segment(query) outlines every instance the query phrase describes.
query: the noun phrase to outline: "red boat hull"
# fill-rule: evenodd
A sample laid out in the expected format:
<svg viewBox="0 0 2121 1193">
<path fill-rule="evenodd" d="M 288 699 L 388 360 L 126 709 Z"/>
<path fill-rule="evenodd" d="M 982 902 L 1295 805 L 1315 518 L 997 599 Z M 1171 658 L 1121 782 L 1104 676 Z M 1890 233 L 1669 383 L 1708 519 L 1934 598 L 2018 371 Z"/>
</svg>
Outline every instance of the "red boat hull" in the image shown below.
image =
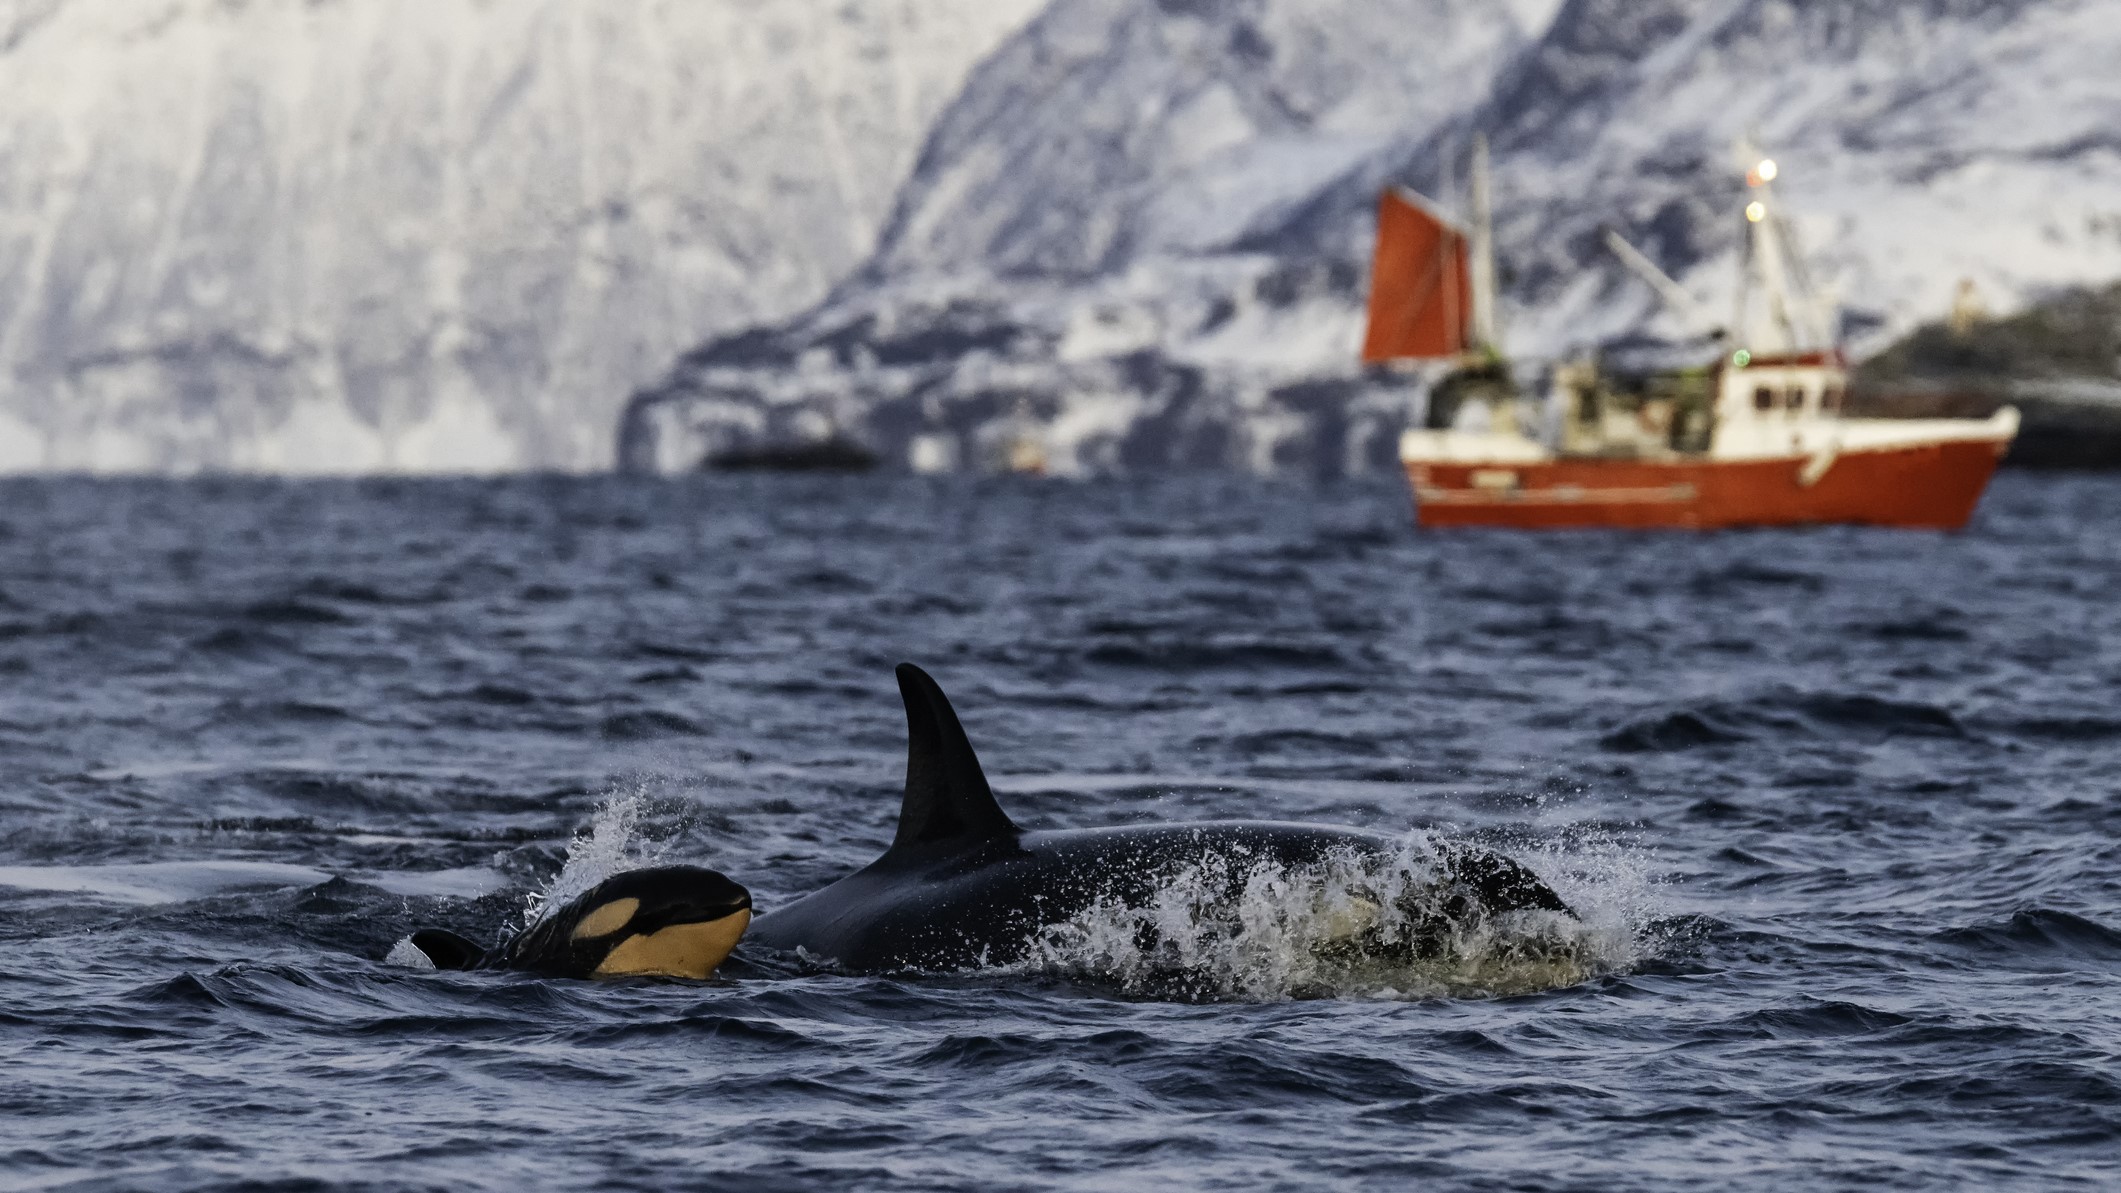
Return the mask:
<svg viewBox="0 0 2121 1193">
<path fill-rule="evenodd" d="M 1657 461 L 1569 458 L 1519 464 L 1407 462 L 1420 527 L 1695 529 L 1837 523 L 1954 531 L 1966 525 L 2009 440 L 1945 441 L 1843 453 L 1820 471 L 1818 462 L 1803 456 L 1749 460 L 1683 460 Z"/>
</svg>

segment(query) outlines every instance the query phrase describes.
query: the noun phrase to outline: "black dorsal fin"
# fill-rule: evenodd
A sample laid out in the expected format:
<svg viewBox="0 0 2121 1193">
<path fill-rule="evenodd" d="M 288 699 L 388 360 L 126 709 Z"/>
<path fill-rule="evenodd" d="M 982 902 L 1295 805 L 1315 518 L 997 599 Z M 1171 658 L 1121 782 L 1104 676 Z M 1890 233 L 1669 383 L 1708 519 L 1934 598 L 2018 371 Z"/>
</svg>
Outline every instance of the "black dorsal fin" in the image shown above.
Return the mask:
<svg viewBox="0 0 2121 1193">
<path fill-rule="evenodd" d="M 971 745 L 947 697 L 933 679 L 916 665 L 902 662 L 896 670 L 908 720 L 909 744 L 905 796 L 892 850 L 953 841 L 971 843 L 1020 831 L 998 806 Z"/>
<path fill-rule="evenodd" d="M 407 940 L 439 970 L 466 970 L 478 968 L 487 959 L 487 951 L 464 937 L 443 929 L 426 929 L 413 933 Z"/>
</svg>

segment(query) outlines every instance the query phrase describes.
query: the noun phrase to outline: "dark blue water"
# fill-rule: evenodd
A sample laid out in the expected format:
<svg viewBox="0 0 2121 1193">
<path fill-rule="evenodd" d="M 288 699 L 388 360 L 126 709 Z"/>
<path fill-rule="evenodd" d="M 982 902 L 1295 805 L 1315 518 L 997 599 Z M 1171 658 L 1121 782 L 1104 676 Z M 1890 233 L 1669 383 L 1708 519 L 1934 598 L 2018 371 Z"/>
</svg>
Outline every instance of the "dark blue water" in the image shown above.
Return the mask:
<svg viewBox="0 0 2121 1193">
<path fill-rule="evenodd" d="M 1840 530 L 1691 536 L 1417 534 L 1397 484 L 1318 489 L 1233 480 L 1091 485 L 795 478 L 318 483 L 6 481 L 0 500 L 0 1186 L 71 1188 L 1288 1188 L 2111 1187 L 2121 1163 L 2121 482 L 2006 475 L 1963 536 Z M 1253 815 L 1470 835 L 1527 860 L 1604 934 L 1592 971 L 1484 997 L 1476 980 L 1307 990 L 1255 939 L 1197 1001 L 1163 1001 L 1080 968 L 915 979 L 841 977 L 743 950 L 716 982 L 585 982 L 411 971 L 382 961 L 399 935 L 431 923 L 486 937 L 521 919 L 531 895 L 654 858 L 710 863 L 749 885 L 765 910 L 871 859 L 891 835 L 904 747 L 892 663 L 924 662 L 952 692 L 1009 811 L 1031 827 Z"/>
</svg>

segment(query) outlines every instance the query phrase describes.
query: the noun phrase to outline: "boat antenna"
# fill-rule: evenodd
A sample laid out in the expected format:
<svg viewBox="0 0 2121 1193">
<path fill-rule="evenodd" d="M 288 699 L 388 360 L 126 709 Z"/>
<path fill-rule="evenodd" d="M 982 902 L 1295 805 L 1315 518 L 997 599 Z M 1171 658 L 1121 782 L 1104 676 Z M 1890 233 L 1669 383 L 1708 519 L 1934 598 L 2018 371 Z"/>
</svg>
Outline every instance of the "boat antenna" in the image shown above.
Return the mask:
<svg viewBox="0 0 2121 1193">
<path fill-rule="evenodd" d="M 1782 215 L 1772 185 L 1781 173 L 1777 161 L 1761 153 L 1748 136 L 1735 146 L 1746 171 L 1749 199 L 1744 214 L 1747 226 L 1741 270 L 1737 327 L 1744 328 L 1747 289 L 1756 270 L 1766 293 L 1769 319 L 1781 335 L 1783 351 L 1820 346 L 1832 339 L 1824 314 L 1813 300 L 1813 287 L 1789 222 Z"/>
<path fill-rule="evenodd" d="M 1485 133 L 1475 133 L 1472 145 L 1470 200 L 1472 237 L 1470 271 L 1473 337 L 1482 350 L 1492 355 L 1499 353 L 1499 339 L 1495 314 L 1496 297 L 1491 200 L 1489 172 L 1490 164 L 1489 146 Z"/>
<path fill-rule="evenodd" d="M 1775 231 L 1787 260 L 1787 268 L 1792 287 L 1791 300 L 1806 326 L 1807 333 L 1813 337 L 1815 346 L 1831 344 L 1835 339 L 1825 304 L 1821 300 L 1820 290 L 1811 275 L 1804 252 L 1793 225 L 1777 207 L 1770 210 L 1770 218 L 1775 226 Z"/>
<path fill-rule="evenodd" d="M 1607 228 L 1604 235 L 1606 245 L 1622 263 L 1655 290 L 1668 309 L 1709 339 L 1720 340 L 1726 337 L 1728 331 L 1712 319 L 1675 280 L 1661 270 L 1650 259 L 1612 229 Z"/>
</svg>

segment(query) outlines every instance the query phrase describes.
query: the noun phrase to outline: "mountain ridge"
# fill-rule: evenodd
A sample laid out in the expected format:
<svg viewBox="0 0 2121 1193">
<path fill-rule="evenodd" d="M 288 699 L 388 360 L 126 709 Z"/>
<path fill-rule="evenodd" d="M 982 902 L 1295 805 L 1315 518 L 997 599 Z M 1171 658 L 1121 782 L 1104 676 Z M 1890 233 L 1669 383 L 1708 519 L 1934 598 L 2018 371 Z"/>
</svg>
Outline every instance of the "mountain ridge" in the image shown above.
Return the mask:
<svg viewBox="0 0 2121 1193">
<path fill-rule="evenodd" d="M 996 63 L 1034 61 L 1058 4 L 1001 47 L 942 116 L 874 259 L 816 310 L 746 339 L 743 360 L 710 340 L 635 402 L 628 463 L 646 466 L 645 444 L 865 427 L 888 457 L 913 452 L 913 439 L 941 435 L 959 462 L 993 457 L 986 444 L 1029 415 L 1049 426 L 1049 448 L 1062 471 L 1096 472 L 1201 459 L 1199 450 L 1151 444 L 1178 405 L 1222 427 L 1220 467 L 1391 467 L 1390 443 L 1420 395 L 1363 378 L 1354 360 L 1375 191 L 1398 181 L 1453 200 L 1465 147 L 1477 131 L 1492 141 L 1505 334 L 1514 355 L 1553 359 L 1620 337 L 1684 335 L 1685 325 L 1605 251 L 1602 233 L 1615 226 L 1661 262 L 1707 311 L 1728 309 L 1747 198 L 1734 143 L 1750 135 L 1783 160 L 1783 206 L 1820 282 L 1840 299 L 1855 346 L 1880 345 L 1940 308 L 1961 276 L 2015 306 L 2052 287 L 2121 276 L 2121 157 L 2107 147 L 2121 120 L 2121 88 L 2097 64 L 2121 58 L 2121 23 L 2077 0 L 1932 0 L 1806 8 L 1772 0 L 1575 0 L 1547 7 L 1534 36 L 1459 57 L 1427 38 L 1461 95 L 1413 120 L 1378 119 L 1361 145 L 1333 140 L 1346 129 L 1311 129 L 1341 155 L 1290 153 L 1263 120 L 1224 140 L 1223 170 L 1166 171 L 1190 195 L 1239 192 L 1237 217 L 1210 212 L 1192 239 L 1157 225 L 1120 185 L 1158 167 L 1118 150 L 1062 209 L 1064 238 L 1008 219 L 1052 190 L 1035 168 L 1015 177 L 1000 167 L 1023 134 L 991 113 L 1014 107 L 1081 115 L 1093 130 L 1106 111 L 1144 110 L 1149 128 L 1105 129 L 1106 142 L 1152 146 L 1184 105 L 1241 72 L 1252 90 L 1274 81 L 1274 68 L 1226 53 L 1202 75 L 1129 68 L 1130 54 L 1167 66 L 1143 26 L 1194 24 L 1167 44 L 1233 46 L 1232 28 L 1302 20 L 1300 6 L 1151 7 L 1073 0 L 1064 15 L 1110 28 L 1094 79 L 1102 107 L 1075 102 L 1090 88 L 1061 74 L 1047 91 L 1027 90 L 1018 68 L 999 95 L 981 91 Z M 861 345 L 868 327 L 902 343 L 931 321 L 966 346 L 954 359 L 880 360 Z M 1266 155 L 1287 174 L 1272 193 L 1252 193 L 1247 151 Z M 1145 371 L 1184 380 L 1128 393 Z M 654 462 L 679 465 L 694 449 L 677 446 Z M 1336 414 L 1319 413 L 1319 392 L 1339 394 Z M 1368 4 L 1370 16 L 1417 8 Z M 988 228 L 1015 228 L 997 249 Z"/>
<path fill-rule="evenodd" d="M 618 404 L 699 337 L 800 313 L 864 260 L 935 111 L 957 93 L 965 72 L 1034 11 L 1036 0 L 742 0 L 615 7 L 588 0 L 330 0 L 23 0 L 0 6 L 0 67 L 13 80 L 0 105 L 0 469 L 338 471 L 604 467 Z"/>
<path fill-rule="evenodd" d="M 1054 470 L 1382 468 L 1421 387 L 1364 376 L 1354 364 L 1377 188 L 1406 182 L 1455 206 L 1472 135 L 1492 141 L 1507 346 L 1531 363 L 1618 337 L 1676 336 L 1682 325 L 1602 249 L 1604 228 L 1622 229 L 1711 313 L 1726 310 L 1745 196 L 1731 142 L 1748 133 L 1785 163 L 1779 187 L 1800 242 L 1862 351 L 1942 311 L 1963 276 L 2005 313 L 2053 289 L 2121 278 L 2121 26 L 2110 0 L 1857 0 L 1829 7 L 1774 0 L 1225 0 L 883 0 L 873 5 L 745 0 L 613 9 L 578 0 L 495 6 L 467 0 L 17 0 L 0 6 L 0 63 L 19 80 L 0 116 L 0 469 L 343 471 L 604 467 L 618 424 L 624 463 L 668 469 L 750 441 L 854 433 L 893 461 L 978 467 L 1025 424 L 1043 425 Z"/>
</svg>

